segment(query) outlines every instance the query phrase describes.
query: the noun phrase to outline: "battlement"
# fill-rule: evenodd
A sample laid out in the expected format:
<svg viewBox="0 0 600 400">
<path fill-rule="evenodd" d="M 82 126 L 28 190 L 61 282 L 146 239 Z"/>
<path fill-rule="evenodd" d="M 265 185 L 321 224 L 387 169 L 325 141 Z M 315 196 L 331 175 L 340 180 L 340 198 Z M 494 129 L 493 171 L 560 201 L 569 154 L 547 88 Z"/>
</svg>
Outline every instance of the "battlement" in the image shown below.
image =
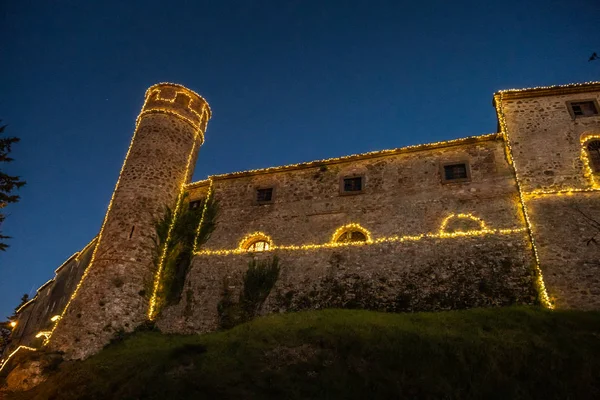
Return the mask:
<svg viewBox="0 0 600 400">
<path fill-rule="evenodd" d="M 195 92 L 180 85 L 169 83 L 160 83 L 150 87 L 146 92 L 145 102 L 141 112 L 139 118 L 152 113 L 165 113 L 177 116 L 188 123 L 201 132 L 202 136 L 206 129 L 206 126 L 211 116 L 211 110 L 206 100 L 201 96 Z"/>
</svg>

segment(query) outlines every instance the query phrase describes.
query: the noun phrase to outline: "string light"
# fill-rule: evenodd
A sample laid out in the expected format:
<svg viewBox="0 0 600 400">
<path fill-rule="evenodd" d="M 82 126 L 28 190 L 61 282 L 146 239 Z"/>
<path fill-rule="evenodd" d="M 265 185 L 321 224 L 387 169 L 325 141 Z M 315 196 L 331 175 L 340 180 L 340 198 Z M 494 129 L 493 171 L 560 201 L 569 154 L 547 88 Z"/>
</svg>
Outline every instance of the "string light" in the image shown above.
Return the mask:
<svg viewBox="0 0 600 400">
<path fill-rule="evenodd" d="M 52 331 L 41 331 L 37 333 L 35 337 L 38 338 L 43 336 L 44 337 L 47 339 L 50 336 L 51 332 Z"/>
<path fill-rule="evenodd" d="M 369 231 L 360 225 L 356 223 L 351 223 L 342 226 L 337 229 L 334 233 L 331 238 L 331 243 L 336 243 L 340 237 L 345 233 L 352 231 L 357 231 L 361 233 L 365 236 L 367 244 L 373 242 L 371 235 Z"/>
<path fill-rule="evenodd" d="M 446 230 L 447 225 L 451 219 L 455 218 L 462 219 L 468 219 L 477 222 L 480 226 L 480 231 L 487 231 L 488 229 L 484 221 L 480 218 L 476 217 L 471 214 L 466 214 L 460 213 L 458 214 L 451 214 L 444 219 L 441 225 L 440 230 L 440 234 L 444 234 Z"/>
<path fill-rule="evenodd" d="M 594 172 L 591 165 L 591 161 L 586 147 L 589 142 L 595 139 L 600 139 L 600 135 L 587 135 L 581 138 L 581 157 L 584 163 L 585 174 L 590 180 L 591 185 L 593 189 L 600 189 L 600 184 L 596 180 L 597 172 Z"/>
<path fill-rule="evenodd" d="M 543 189 L 535 190 L 530 192 L 526 192 L 523 194 L 527 197 L 550 195 L 563 196 L 563 195 L 570 196 L 579 193 L 592 192 L 596 192 L 600 191 L 600 188 L 582 188 L 584 189 L 576 188 L 567 188 L 565 189 L 555 190 L 547 189 Z"/>
<path fill-rule="evenodd" d="M 8 361 L 19 351 L 22 349 L 32 351 L 37 351 L 37 349 L 32 347 L 21 345 L 14 350 L 14 351 L 9 354 L 5 360 L 1 360 L 0 363 L 0 372 L 1 372 L 3 368 L 7 365 Z"/>
<path fill-rule="evenodd" d="M 480 236 L 496 234 L 501 235 L 508 235 L 522 232 L 526 232 L 526 228 L 515 228 L 493 229 L 488 228 L 483 220 L 470 214 L 452 214 L 443 220 L 439 233 L 427 233 L 418 235 L 394 236 L 373 239 L 369 231 L 358 224 L 349 224 L 337 229 L 332 237 L 332 241 L 321 244 L 285 245 L 273 245 L 271 238 L 260 232 L 256 232 L 245 236 L 236 249 L 202 250 L 195 252 L 195 255 L 220 256 L 234 254 L 241 254 L 249 252 L 242 244 L 246 242 L 249 238 L 263 235 L 267 237 L 271 244 L 267 251 L 281 250 L 290 251 L 301 251 L 352 246 L 364 246 L 383 243 L 416 241 L 427 238 L 434 239 L 439 239 Z M 483 229 L 466 231 L 446 232 L 445 230 L 447 222 L 450 218 L 459 216 L 476 220 Z M 367 237 L 367 241 L 343 242 L 335 242 L 335 238 L 351 229 L 358 229 Z"/>
<path fill-rule="evenodd" d="M 147 90 L 141 113 L 137 116 L 136 120 L 134 132 L 131 140 L 115 186 L 99 233 L 97 237 L 97 243 L 91 255 L 90 261 L 85 269 L 83 274 L 66 304 L 61 314 L 59 319 L 52 329 L 49 335 L 44 342 L 44 346 L 48 344 L 60 321 L 62 321 L 69 307 L 73 300 L 77 295 L 85 279 L 88 275 L 90 270 L 94 263 L 99 245 L 107 222 L 107 218 L 113 206 L 115 195 L 120 185 L 122 174 L 130 154 L 134 142 L 137 135 L 141 119 L 149 99 Z M 154 109 L 154 112 L 160 112 L 160 109 Z M 181 85 L 167 84 L 175 86 L 182 87 Z M 158 85 L 154 85 L 150 89 L 154 88 Z"/>
<path fill-rule="evenodd" d="M 53 323 L 54 322 L 58 321 L 61 317 L 60 315 L 55 315 L 50 319 Z"/>
<path fill-rule="evenodd" d="M 555 308 L 549 297 L 545 284 L 540 264 L 540 260 L 538 251 L 533 233 L 532 224 L 527 209 L 517 168 L 514 161 L 512 147 L 509 137 L 505 118 L 503 101 L 504 91 L 494 95 L 494 101 L 501 131 L 505 144 L 505 154 L 510 165 L 512 165 L 519 198 L 520 205 L 524 216 L 527 231 L 531 244 L 535 262 L 534 267 L 536 274 L 536 284 L 540 298 L 541 304 L 550 309 Z"/>
<path fill-rule="evenodd" d="M 243 237 L 238 246 L 238 250 L 243 251 L 248 251 L 249 247 L 254 243 L 258 241 L 263 241 L 268 243 L 268 248 L 267 246 L 266 250 L 275 246 L 271 237 L 262 232 L 257 231 L 249 234 Z"/>
<path fill-rule="evenodd" d="M 573 83 L 560 85 L 544 86 L 540 86 L 529 88 L 523 88 L 517 89 L 519 88 L 507 89 L 498 91 L 497 94 L 503 94 L 507 93 L 507 94 L 519 92 L 525 92 L 534 90 L 557 89 L 575 88 L 585 86 L 596 85 L 600 85 L 600 81 L 588 81 L 590 82 L 577 83 Z"/>
<path fill-rule="evenodd" d="M 203 206 L 202 214 L 197 228 L 196 231 L 194 242 L 193 252 L 197 251 L 198 244 L 201 228 L 203 224 L 208 207 L 208 203 L 210 200 L 212 194 L 213 188 L 213 183 L 212 179 L 208 179 L 209 185 L 208 191 Z"/>
<path fill-rule="evenodd" d="M 200 186 L 208 180 L 227 179 L 245 175 L 258 174 L 262 174 L 285 171 L 302 168 L 308 168 L 318 166 L 325 164 L 332 164 L 351 161 L 384 156 L 425 150 L 434 149 L 464 144 L 502 139 L 501 135 L 496 132 L 491 134 L 487 134 L 425 144 L 411 145 L 400 148 L 382 150 L 344 156 L 280 166 L 260 169 L 254 169 L 224 174 L 212 175 L 207 179 L 188 184 L 185 188 L 191 188 Z"/>
<path fill-rule="evenodd" d="M 201 135 L 203 141 L 204 133 L 198 128 L 195 132 L 192 148 L 188 156 L 186 167 L 180 187 L 176 205 L 170 225 L 168 230 L 167 235 L 161 256 L 159 260 L 157 271 L 155 275 L 152 295 L 149 304 L 148 317 L 152 321 L 156 316 L 155 310 L 156 310 L 158 290 L 159 289 L 162 273 L 167 252 L 167 244 L 170 242 L 173 230 L 181 205 L 185 190 L 186 182 L 189 178 L 189 172 L 198 139 Z M 203 108 L 202 113 L 203 117 L 208 112 L 206 108 Z"/>
<path fill-rule="evenodd" d="M 35 296 L 30 300 L 25 303 L 16 310 L 15 313 L 17 314 L 23 309 L 30 304 L 36 300 L 37 296 L 37 291 Z M 38 291 L 39 293 L 39 288 Z"/>
</svg>

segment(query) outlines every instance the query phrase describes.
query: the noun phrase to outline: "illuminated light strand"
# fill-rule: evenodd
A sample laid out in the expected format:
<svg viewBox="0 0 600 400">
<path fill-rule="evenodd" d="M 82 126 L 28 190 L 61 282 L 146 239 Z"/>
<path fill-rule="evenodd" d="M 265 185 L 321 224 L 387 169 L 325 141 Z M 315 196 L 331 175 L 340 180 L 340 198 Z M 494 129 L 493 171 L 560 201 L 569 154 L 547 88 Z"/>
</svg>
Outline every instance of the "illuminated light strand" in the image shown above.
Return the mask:
<svg viewBox="0 0 600 400">
<path fill-rule="evenodd" d="M 37 297 L 37 292 L 35 296 L 31 299 L 22 305 L 16 310 L 15 309 L 15 314 L 17 314 L 23 309 L 30 304 L 35 301 Z M 38 290 L 39 292 L 39 289 Z"/>
<path fill-rule="evenodd" d="M 581 138 L 581 157 L 584 163 L 585 174 L 590 180 L 592 188 L 596 189 L 600 189 L 600 184 L 596 181 L 596 177 L 598 173 L 594 171 L 591 165 L 590 157 L 587 149 L 587 145 L 589 141 L 600 139 L 600 135 L 596 134 L 591 135 L 587 135 Z"/>
<path fill-rule="evenodd" d="M 429 150 L 473 142 L 487 141 L 502 138 L 501 134 L 497 133 L 486 134 L 425 144 L 411 145 L 399 148 L 381 150 L 332 158 L 311 161 L 285 165 L 284 166 L 270 167 L 259 169 L 253 169 L 223 174 L 211 175 L 206 179 L 188 184 L 185 188 L 191 188 L 200 186 L 206 183 L 207 180 L 226 179 L 248 174 L 280 172 L 298 168 L 307 168 L 319 166 L 325 163 L 331 163 L 353 161 L 357 159 L 362 159 L 381 156 L 392 155 L 422 150 Z"/>
<path fill-rule="evenodd" d="M 106 225 L 108 216 L 112 208 L 116 192 L 119 187 L 122 175 L 131 151 L 134 141 L 136 137 L 141 119 L 139 115 L 136 119 L 135 129 L 131 140 L 123 163 L 114 189 L 99 233 L 97 237 L 97 243 L 92 253 L 90 261 L 69 299 L 64 307 L 59 319 L 52 329 L 49 335 L 45 340 L 43 344 L 44 346 L 48 344 L 60 321 L 62 321 L 71 303 L 78 293 L 81 286 L 88 274 L 95 260 L 97 250 L 101 241 L 103 232 Z M 143 110 L 149 98 L 146 96 L 142 110 Z"/>
<path fill-rule="evenodd" d="M 50 320 L 53 322 L 55 322 L 61 318 L 60 315 L 54 315 Z"/>
<path fill-rule="evenodd" d="M 376 244 L 396 242 L 405 242 L 418 241 L 425 238 L 436 239 L 441 239 L 465 237 L 482 236 L 495 234 L 506 235 L 517 233 L 526 232 L 526 228 L 513 228 L 493 229 L 466 231 L 435 233 L 429 233 L 417 235 L 397 236 L 378 238 L 370 242 L 361 241 L 349 242 L 328 242 L 321 244 L 283 245 L 275 245 L 264 251 L 284 250 L 288 251 L 311 250 L 352 246 L 367 246 Z M 216 255 L 220 256 L 234 254 L 244 254 L 252 252 L 245 249 L 237 248 L 236 249 L 206 250 L 201 250 L 195 253 L 196 256 L 209 256 Z"/>
<path fill-rule="evenodd" d="M 547 195 L 555 195 L 559 196 L 561 195 L 565 195 L 569 196 L 578 193 L 583 193 L 596 192 L 600 191 L 600 188 L 585 188 L 581 189 L 577 188 L 568 188 L 564 189 L 555 189 L 557 190 L 543 189 L 536 190 L 529 192 L 525 192 L 524 195 L 528 197 L 540 196 Z"/>
<path fill-rule="evenodd" d="M 208 113 L 208 118 L 210 119 L 212 115 L 212 110 L 209 105 L 205 98 L 196 92 L 182 85 L 176 83 L 166 82 L 162 82 L 155 84 L 148 88 L 145 93 L 145 96 L 148 97 L 150 93 L 158 89 L 162 86 L 166 85 L 181 88 L 179 89 L 184 89 L 185 92 L 190 93 L 196 96 L 204 102 L 203 107 L 205 107 Z M 165 99 L 161 99 L 159 100 L 174 102 L 175 98 L 173 100 Z"/>
<path fill-rule="evenodd" d="M 337 243 L 337 240 L 344 234 L 348 232 L 355 231 L 362 233 L 365 237 L 367 243 L 372 243 L 373 241 L 372 237 L 370 232 L 359 224 L 355 223 L 351 223 L 342 226 L 337 229 L 333 234 L 331 238 L 331 243 Z"/>
<path fill-rule="evenodd" d="M 76 252 L 73 254 L 57 268 L 54 270 L 55 274 L 58 274 L 59 271 L 71 261 L 74 259 L 77 259 L 79 252 Z"/>
<path fill-rule="evenodd" d="M 501 90 L 495 93 L 499 94 L 521 92 L 534 90 L 553 89 L 573 88 L 592 85 L 599 85 L 600 81 L 587 81 L 589 82 L 576 83 L 572 83 L 560 85 L 544 86 L 540 86 L 528 88 L 516 88 Z"/>
<path fill-rule="evenodd" d="M 188 156 L 187 163 L 180 188 L 175 209 L 173 215 L 167 234 L 162 253 L 159 262 L 153 285 L 153 290 L 148 309 L 148 318 L 153 321 L 156 316 L 156 312 L 155 314 L 158 292 L 165 260 L 167 253 L 167 246 L 171 239 L 173 230 L 179 211 L 181 208 L 182 199 L 185 192 L 185 186 L 189 177 L 189 172 L 198 139 L 201 134 L 200 129 L 196 130 L 191 150 Z M 203 117 L 206 113 L 204 108 L 202 113 Z"/>
<path fill-rule="evenodd" d="M 38 288 L 37 290 L 37 294 L 38 293 L 47 286 L 53 282 L 54 282 L 54 280 L 56 279 L 52 278 Z M 34 296 L 37 297 L 37 296 L 38 295 Z"/>
<path fill-rule="evenodd" d="M 258 241 L 263 241 L 267 242 L 270 248 L 274 247 L 274 244 L 272 238 L 264 233 L 259 231 L 245 235 L 242 239 L 239 244 L 237 249 L 241 251 L 250 251 L 249 248 L 252 244 Z"/>
<path fill-rule="evenodd" d="M 8 362 L 19 350 L 23 349 L 33 351 L 37 351 L 37 349 L 32 347 L 21 345 L 20 345 L 12 352 L 11 352 L 5 360 L 0 361 L 0 373 L 7 364 Z"/>
<path fill-rule="evenodd" d="M 204 201 L 203 208 L 201 216 L 196 232 L 194 240 L 193 253 L 197 252 L 199 238 L 202 226 L 202 225 L 204 221 L 208 206 L 208 202 L 209 202 L 212 194 L 213 188 L 213 182 L 210 178 L 209 181 L 209 187 Z"/>
<path fill-rule="evenodd" d="M 76 260 L 79 261 L 81 256 L 83 256 L 85 253 L 91 246 L 96 244 L 97 242 L 98 236 L 96 236 L 81 250 L 79 251 L 77 257 L 76 255 Z"/>
<path fill-rule="evenodd" d="M 440 230 L 440 234 L 444 234 L 446 230 L 448 223 L 453 219 L 468 219 L 477 222 L 480 226 L 480 231 L 484 231 L 489 230 L 485 223 L 482 219 L 473 215 L 469 213 L 468 214 L 460 213 L 458 214 L 451 214 L 444 219 L 441 225 Z"/>
<path fill-rule="evenodd" d="M 154 114 L 166 114 L 174 116 L 186 122 L 191 125 L 194 130 L 199 131 L 201 130 L 201 124 L 196 123 L 190 119 L 169 109 L 159 108 L 154 108 L 149 110 L 143 111 L 139 116 L 144 116 Z M 204 136 L 202 133 L 200 136 L 201 144 L 205 143 L 204 142 Z"/>
<path fill-rule="evenodd" d="M 42 337 L 42 336 L 46 338 L 46 339 L 50 336 L 51 332 L 52 331 L 41 331 L 37 333 L 35 337 L 36 338 Z"/>
<path fill-rule="evenodd" d="M 539 255 L 533 232 L 532 224 L 530 219 L 525 201 L 521 183 L 519 177 L 517 167 L 514 161 L 512 147 L 509 136 L 505 118 L 503 100 L 504 91 L 500 93 L 494 96 L 496 109 L 502 134 L 504 139 L 506 156 L 509 163 L 513 168 L 516 184 L 522 211 L 525 219 L 526 228 L 532 247 L 535 263 L 534 267 L 536 274 L 536 284 L 542 305 L 550 309 L 555 309 L 548 294 L 543 277 Z"/>
</svg>

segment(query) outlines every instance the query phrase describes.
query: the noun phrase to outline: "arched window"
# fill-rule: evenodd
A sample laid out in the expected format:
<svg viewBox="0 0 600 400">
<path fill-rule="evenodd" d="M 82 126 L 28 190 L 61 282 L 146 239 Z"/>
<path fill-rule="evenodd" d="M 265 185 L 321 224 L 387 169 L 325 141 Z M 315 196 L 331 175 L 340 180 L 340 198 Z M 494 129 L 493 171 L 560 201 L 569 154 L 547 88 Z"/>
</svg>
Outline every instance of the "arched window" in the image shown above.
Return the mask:
<svg viewBox="0 0 600 400">
<path fill-rule="evenodd" d="M 338 228 L 334 233 L 331 240 L 332 243 L 341 243 L 364 242 L 372 242 L 370 232 L 358 224 L 354 223 L 351 223 Z"/>
<path fill-rule="evenodd" d="M 594 173 L 600 173 L 600 140 L 593 140 L 588 143 L 586 147 L 589 155 L 589 159 L 590 167 Z"/>
<path fill-rule="evenodd" d="M 270 243 L 264 240 L 257 240 L 255 241 L 250 243 L 246 249 L 248 251 L 258 252 L 265 251 L 270 249 Z"/>
<path fill-rule="evenodd" d="M 365 234 L 359 231 L 352 231 L 350 230 L 345 232 L 344 231 L 341 235 L 340 234 L 336 240 L 337 243 L 358 242 L 366 242 L 367 238 L 366 238 Z"/>
<path fill-rule="evenodd" d="M 273 242 L 271 238 L 267 235 L 261 232 L 255 232 L 248 235 L 243 238 L 239 245 L 239 249 L 252 252 L 259 252 L 271 250 L 273 247 Z"/>
</svg>

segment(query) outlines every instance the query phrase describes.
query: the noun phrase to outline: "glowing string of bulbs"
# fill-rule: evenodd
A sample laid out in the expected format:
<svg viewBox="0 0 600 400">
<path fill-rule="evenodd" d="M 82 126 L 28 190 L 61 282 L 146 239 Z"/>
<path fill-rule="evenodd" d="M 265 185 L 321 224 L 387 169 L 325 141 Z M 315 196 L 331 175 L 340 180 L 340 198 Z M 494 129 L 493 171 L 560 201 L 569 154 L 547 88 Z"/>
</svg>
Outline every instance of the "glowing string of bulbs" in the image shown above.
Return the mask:
<svg viewBox="0 0 600 400">
<path fill-rule="evenodd" d="M 6 359 L 1 361 L 0 364 L 0 373 L 6 365 L 7 365 L 9 360 L 18 352 L 22 349 L 32 351 L 37 351 L 37 349 L 32 347 L 21 345 L 8 355 Z"/>
<path fill-rule="evenodd" d="M 176 205 L 170 225 L 168 230 L 167 237 L 164 244 L 163 249 L 159 262 L 153 285 L 153 292 L 149 303 L 148 318 L 153 321 L 156 316 L 156 309 L 158 292 L 160 285 L 162 273 L 168 249 L 168 243 L 170 242 L 173 230 L 179 211 L 181 208 L 182 199 L 185 192 L 185 186 L 189 177 L 190 168 L 198 139 L 203 134 L 199 129 L 196 130 L 192 147 L 188 157 L 186 166 L 179 192 Z M 205 110 L 203 109 L 202 115 L 205 116 Z"/>
<path fill-rule="evenodd" d="M 550 309 L 555 308 L 549 297 L 545 284 L 541 268 L 539 255 L 535 239 L 533 235 L 532 224 L 527 209 L 517 168 L 514 161 L 512 147 L 507 128 L 503 106 L 503 92 L 495 96 L 495 105 L 499 121 L 502 134 L 504 138 L 506 156 L 509 163 L 513 167 L 514 175 L 522 211 L 525 219 L 526 229 L 530 240 L 535 261 L 536 282 L 541 304 Z"/>
<path fill-rule="evenodd" d="M 383 243 L 416 241 L 427 238 L 434 239 L 440 239 L 464 237 L 489 235 L 493 234 L 506 235 L 523 232 L 526 232 L 526 228 L 491 229 L 486 226 L 483 220 L 470 214 L 453 214 L 445 218 L 438 233 L 428 233 L 416 235 L 394 236 L 373 239 L 369 231 L 358 224 L 352 223 L 338 228 L 332 237 L 332 241 L 326 243 L 318 244 L 286 245 L 274 245 L 272 239 L 267 235 L 261 232 L 256 232 L 246 235 L 242 240 L 237 248 L 233 249 L 201 250 L 194 253 L 195 255 L 206 256 L 220 256 L 234 254 L 241 254 L 250 252 L 244 244 L 250 239 L 255 238 L 268 238 L 270 244 L 269 249 L 264 251 L 284 250 L 289 251 L 299 251 L 352 246 L 363 246 Z M 448 220 L 459 215 L 463 216 L 460 218 L 468 218 L 479 222 L 482 229 L 476 230 L 448 232 L 445 231 Z M 340 234 L 354 228 L 355 229 L 359 228 L 366 232 L 367 241 L 343 242 L 336 242 L 335 240 Z"/>
</svg>

